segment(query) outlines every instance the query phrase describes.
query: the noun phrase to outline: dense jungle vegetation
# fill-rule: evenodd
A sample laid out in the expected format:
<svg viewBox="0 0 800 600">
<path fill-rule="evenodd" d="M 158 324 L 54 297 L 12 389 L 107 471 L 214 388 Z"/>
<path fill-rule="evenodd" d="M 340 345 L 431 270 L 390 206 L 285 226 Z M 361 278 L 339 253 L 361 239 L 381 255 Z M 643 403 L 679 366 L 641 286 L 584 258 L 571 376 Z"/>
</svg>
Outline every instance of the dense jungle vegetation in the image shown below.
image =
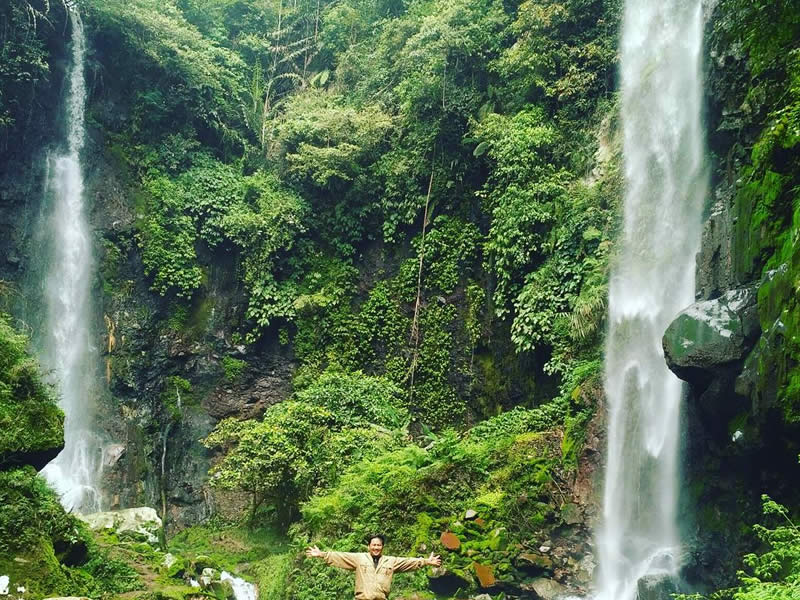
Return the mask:
<svg viewBox="0 0 800 600">
<path fill-rule="evenodd" d="M 106 374 L 111 396 L 125 415 L 148 406 L 140 443 L 148 448 L 191 422 L 215 386 L 236 388 L 274 351 L 292 363 L 289 397 L 250 419 L 237 414 L 214 422 L 192 449 L 214 461 L 207 482 L 238 509 L 182 531 L 170 525 L 160 548 L 111 535 L 95 538 L 61 506 L 28 464 L 30 452 L 57 448 L 62 434 L 61 416 L 26 352 L 25 338 L 0 321 L 0 572 L 29 577 L 27 597 L 89 595 L 94 598 L 147 589 L 138 598 L 182 598 L 191 591 L 180 578 L 203 565 L 237 570 L 259 584 L 262 600 L 335 600 L 352 594 L 350 576 L 300 558 L 309 542 L 335 550 L 360 550 L 366 531 L 386 532 L 392 554 L 442 553 L 451 581 L 433 590 L 423 571 L 396 579 L 397 598 L 468 597 L 481 589 L 514 597 L 532 577 L 584 569 L 571 557 L 560 567 L 538 548 L 561 535 L 585 549 L 587 509 L 569 500 L 587 433 L 602 408 L 602 351 L 608 275 L 620 214 L 623 182 L 616 75 L 622 0 L 7 0 L 0 9 L 0 163 L 23 160 L 17 140 L 38 142 L 54 134 L 43 115 L 58 113 L 69 29 L 65 6 L 79 7 L 89 39 L 91 165 L 109 165 L 120 188 L 112 217 L 131 225 L 96 226 L 99 290 L 106 319 Z M 800 323 L 798 239 L 800 213 L 800 9 L 789 0 L 719 0 L 712 29 L 716 42 L 747 58 L 741 86 L 746 122 L 729 157 L 714 157 L 718 178 L 738 155 L 735 244 L 739 279 L 770 277 L 759 293 L 759 317 L 767 346 L 755 359 L 759 390 L 775 389 L 785 423 L 800 422 Z M 736 586 L 708 595 L 714 599 L 789 600 L 800 594 L 799 509 L 764 498 L 768 522 L 754 530 L 763 545 L 745 559 Z M 148 339 L 202 348 L 195 354 L 215 357 L 210 378 L 163 359 L 154 376 Z M 154 468 L 166 517 L 168 477 Z M 178 556 L 177 564 L 161 566 L 167 550 Z M 154 458 L 147 449 L 137 468 Z"/>
</svg>

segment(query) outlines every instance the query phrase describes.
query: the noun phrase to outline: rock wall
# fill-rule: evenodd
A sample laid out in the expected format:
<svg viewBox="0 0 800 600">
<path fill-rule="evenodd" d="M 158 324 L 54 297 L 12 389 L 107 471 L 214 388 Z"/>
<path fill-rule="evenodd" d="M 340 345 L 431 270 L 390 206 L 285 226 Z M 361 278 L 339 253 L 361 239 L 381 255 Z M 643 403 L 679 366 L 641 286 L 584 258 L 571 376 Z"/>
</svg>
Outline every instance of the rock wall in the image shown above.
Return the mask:
<svg viewBox="0 0 800 600">
<path fill-rule="evenodd" d="M 748 528 L 760 513 L 761 494 L 770 493 L 791 504 L 800 500 L 796 490 L 785 482 L 798 480 L 796 443 L 792 442 L 800 433 L 796 424 L 784 420 L 779 401 L 778 374 L 781 363 L 781 333 L 764 320 L 764 290 L 779 273 L 762 271 L 766 258 L 754 219 L 757 197 L 741 193 L 746 170 L 752 162 L 750 152 L 767 120 L 767 99 L 748 93 L 753 85 L 746 55 L 720 33 L 730 17 L 718 7 L 708 25 L 708 142 L 712 160 L 713 184 L 701 250 L 697 260 L 697 302 L 681 313 L 666 331 L 663 342 L 669 368 L 689 383 L 687 417 L 686 455 L 688 484 L 683 501 L 691 520 L 685 524 L 692 547 L 684 576 L 697 589 L 717 589 L 731 584 L 740 556 L 755 547 Z"/>
</svg>

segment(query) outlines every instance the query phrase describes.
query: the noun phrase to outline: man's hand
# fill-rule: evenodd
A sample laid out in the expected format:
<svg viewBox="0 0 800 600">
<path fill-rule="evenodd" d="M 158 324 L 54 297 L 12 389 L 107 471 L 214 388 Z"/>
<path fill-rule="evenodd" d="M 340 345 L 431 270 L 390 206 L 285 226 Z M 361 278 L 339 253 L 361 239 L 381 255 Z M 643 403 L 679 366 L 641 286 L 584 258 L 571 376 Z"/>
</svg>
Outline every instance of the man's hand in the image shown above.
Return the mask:
<svg viewBox="0 0 800 600">
<path fill-rule="evenodd" d="M 432 551 L 430 555 L 424 562 L 428 565 L 436 567 L 440 567 L 442 562 L 440 555 L 435 555 Z"/>
<path fill-rule="evenodd" d="M 324 554 L 316 545 L 310 547 L 306 549 L 305 553 L 307 557 L 316 558 L 320 558 L 324 556 Z"/>
</svg>

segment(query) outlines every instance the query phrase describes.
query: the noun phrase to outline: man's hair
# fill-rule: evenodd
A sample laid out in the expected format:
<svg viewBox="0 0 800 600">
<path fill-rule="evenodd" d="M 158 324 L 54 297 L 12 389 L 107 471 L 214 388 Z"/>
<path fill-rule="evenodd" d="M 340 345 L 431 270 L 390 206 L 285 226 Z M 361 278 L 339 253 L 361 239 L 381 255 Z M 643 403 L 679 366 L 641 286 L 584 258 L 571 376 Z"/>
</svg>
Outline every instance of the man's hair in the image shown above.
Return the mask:
<svg viewBox="0 0 800 600">
<path fill-rule="evenodd" d="M 381 540 L 381 541 L 384 546 L 386 542 L 386 538 L 384 534 L 380 533 L 372 533 L 374 534 L 370 534 L 364 539 L 366 540 L 365 544 L 369 545 L 373 539 L 377 538 Z"/>
</svg>

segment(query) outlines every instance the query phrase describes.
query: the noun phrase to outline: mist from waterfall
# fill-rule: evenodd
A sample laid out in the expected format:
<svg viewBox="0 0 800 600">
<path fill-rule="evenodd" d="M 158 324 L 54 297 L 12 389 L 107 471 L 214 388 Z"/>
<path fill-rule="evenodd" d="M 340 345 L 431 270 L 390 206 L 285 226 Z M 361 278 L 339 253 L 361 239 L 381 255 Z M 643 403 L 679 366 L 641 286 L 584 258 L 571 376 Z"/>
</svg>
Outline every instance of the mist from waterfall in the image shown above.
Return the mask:
<svg viewBox="0 0 800 600">
<path fill-rule="evenodd" d="M 682 384 L 666 367 L 660 339 L 672 319 L 695 299 L 695 257 L 700 247 L 701 219 L 708 184 L 702 116 L 702 56 L 704 22 L 701 0 L 626 0 L 621 45 L 621 112 L 623 123 L 625 176 L 624 229 L 611 277 L 609 297 L 609 328 L 606 347 L 605 387 L 608 404 L 608 449 L 604 496 L 603 523 L 597 537 L 599 572 L 597 596 L 598 600 L 630 600 L 636 597 L 637 581 L 648 573 L 676 576 L 681 565 L 681 543 L 677 515 L 680 475 L 679 463 Z"/>
<path fill-rule="evenodd" d="M 81 512 L 91 512 L 101 509 L 97 481 L 101 466 L 101 444 L 92 429 L 94 399 L 96 395 L 97 352 L 92 346 L 90 331 L 93 315 L 90 291 L 93 266 L 91 237 L 86 215 L 81 157 L 85 135 L 84 117 L 87 94 L 84 75 L 85 57 L 85 39 L 82 21 L 74 8 L 70 13 L 72 33 L 72 55 L 68 78 L 69 86 L 66 106 L 67 146 L 65 153 L 48 157 L 42 237 L 45 247 L 40 250 L 42 259 L 47 261 L 44 288 L 46 314 L 43 325 L 41 361 L 46 370 L 52 373 L 60 396 L 60 404 L 65 413 L 65 449 L 41 472 L 59 494 L 65 509 Z"/>
</svg>

